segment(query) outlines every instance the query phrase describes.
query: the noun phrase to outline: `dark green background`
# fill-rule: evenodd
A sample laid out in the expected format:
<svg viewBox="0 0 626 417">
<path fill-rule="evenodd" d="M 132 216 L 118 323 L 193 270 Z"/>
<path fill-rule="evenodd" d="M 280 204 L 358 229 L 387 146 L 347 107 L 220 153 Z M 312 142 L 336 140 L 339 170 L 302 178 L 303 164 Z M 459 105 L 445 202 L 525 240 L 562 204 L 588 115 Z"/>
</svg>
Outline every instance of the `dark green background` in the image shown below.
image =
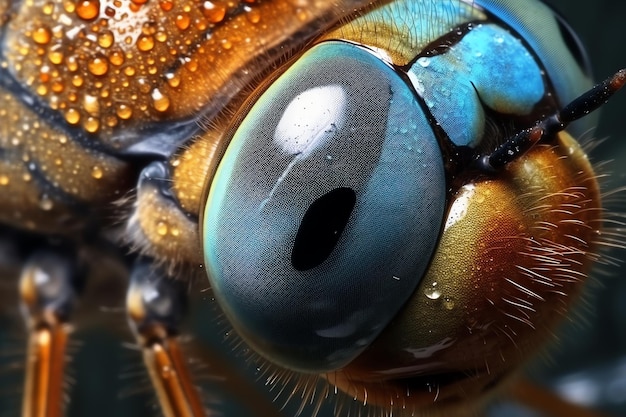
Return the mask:
<svg viewBox="0 0 626 417">
<path fill-rule="evenodd" d="M 572 380 L 592 384 L 587 386 L 606 390 L 610 387 L 615 394 L 613 400 L 600 396 L 598 406 L 619 416 L 626 415 L 626 286 L 623 268 L 613 270 L 611 276 L 599 278 L 584 314 L 587 324 L 581 324 L 581 320 L 566 330 L 562 338 L 561 348 L 552 355 L 551 365 L 542 363 L 533 367 L 533 377 L 545 384 L 558 384 L 563 376 L 578 375 Z M 77 381 L 68 391 L 71 398 L 70 417 L 92 416 L 138 416 L 159 415 L 153 408 L 154 398 L 149 392 L 138 354 L 130 349 L 122 347 L 112 333 L 98 328 L 76 333 L 82 344 L 73 356 L 73 374 Z M 626 2 L 599 0 L 592 2 L 585 0 L 553 0 L 552 4 L 563 13 L 580 35 L 588 50 L 597 79 L 603 78 L 619 68 L 626 67 L 626 37 L 623 27 L 626 16 Z M 613 160 L 609 188 L 626 184 L 626 129 L 624 125 L 626 117 L 626 91 L 603 109 L 595 138 L 610 138 L 597 148 L 591 156 L 594 161 Z M 8 330 L 10 326 L 6 320 L 1 322 L 5 335 L 0 342 L 0 416 L 19 416 L 19 371 L 13 368 L 19 366 L 20 350 L 23 343 L 18 330 Z M 243 417 L 251 413 L 246 409 L 250 399 L 236 397 L 226 392 L 214 391 L 225 385 L 218 382 L 207 382 L 203 384 L 213 392 L 208 398 L 223 415 Z M 195 311 L 193 319 L 195 327 L 204 328 L 213 321 L 210 311 Z M 107 315 L 114 328 L 123 331 L 125 325 L 123 314 L 110 311 Z M 514 416 L 510 408 L 497 408 L 491 414 L 501 416 Z M 206 329 L 197 339 L 201 342 L 211 339 Z M 612 373 L 622 365 L 621 383 Z M 528 411 L 516 410 L 517 416 L 536 416 Z M 213 326 L 218 342 L 224 332 Z M 0 291 L 11 291 L 9 283 L 2 283 Z M 626 212 L 626 197 L 622 206 L 617 205 L 614 209 Z M 252 413 L 256 417 L 265 415 L 256 408 Z M 259 393 L 267 391 L 260 382 Z M 293 415 L 294 411 L 290 408 L 284 415 Z M 220 366 L 228 363 L 220 358 Z M 209 375 L 211 371 L 203 371 L 201 375 Z M 326 409 L 321 415 L 331 415 Z"/>
<path fill-rule="evenodd" d="M 612 268 L 610 276 L 598 275 L 589 300 L 590 308 L 582 308 L 584 320 L 578 320 L 574 326 L 569 326 L 555 360 L 555 364 L 541 374 L 558 373 L 569 374 L 569 380 L 587 384 L 586 395 L 594 387 L 601 390 L 601 406 L 618 416 L 626 415 L 626 291 L 625 268 Z M 552 0 L 551 4 L 564 15 L 580 36 L 587 49 L 597 79 L 605 78 L 617 69 L 626 67 L 626 36 L 623 30 L 623 25 L 626 18 L 626 1 L 582 1 Z M 604 189 L 610 190 L 626 185 L 626 91 L 624 91 L 602 109 L 598 128 L 593 136 L 605 140 L 591 155 L 593 162 L 611 161 L 607 168 L 611 176 Z M 621 197 L 610 206 L 614 211 L 624 213 L 626 209 L 626 198 Z M 626 251 L 617 251 L 612 254 L 622 259 L 626 258 Z"/>
</svg>

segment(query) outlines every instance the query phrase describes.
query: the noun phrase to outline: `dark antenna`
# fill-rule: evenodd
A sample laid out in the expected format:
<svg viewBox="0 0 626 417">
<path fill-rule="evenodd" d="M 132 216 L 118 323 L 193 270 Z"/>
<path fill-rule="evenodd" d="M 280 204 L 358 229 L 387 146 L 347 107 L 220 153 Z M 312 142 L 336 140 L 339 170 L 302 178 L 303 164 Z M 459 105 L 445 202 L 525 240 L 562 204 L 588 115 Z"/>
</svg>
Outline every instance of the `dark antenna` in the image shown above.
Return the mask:
<svg viewBox="0 0 626 417">
<path fill-rule="evenodd" d="M 617 73 L 598 84 L 571 102 L 562 109 L 540 121 L 535 127 L 523 130 L 508 139 L 489 155 L 485 155 L 479 158 L 477 162 L 479 169 L 486 172 L 495 172 L 502 169 L 509 163 L 514 161 L 524 154 L 542 139 L 549 137 L 565 129 L 570 123 L 587 115 L 600 107 L 607 102 L 609 98 L 626 84 L 626 69 L 621 69 Z"/>
</svg>

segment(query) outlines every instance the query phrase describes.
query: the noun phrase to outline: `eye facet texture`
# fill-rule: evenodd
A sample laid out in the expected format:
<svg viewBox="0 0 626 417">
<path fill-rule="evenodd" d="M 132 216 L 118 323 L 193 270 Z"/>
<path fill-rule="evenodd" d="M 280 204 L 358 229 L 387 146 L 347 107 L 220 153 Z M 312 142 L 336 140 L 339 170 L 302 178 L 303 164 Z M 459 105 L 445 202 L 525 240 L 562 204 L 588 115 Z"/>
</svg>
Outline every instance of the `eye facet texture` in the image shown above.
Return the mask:
<svg viewBox="0 0 626 417">
<path fill-rule="evenodd" d="M 551 9 L 540 1 L 524 2 L 517 0 L 476 0 L 476 5 L 482 7 L 494 16 L 513 28 L 535 53 L 544 66 L 548 77 L 553 84 L 560 105 L 564 106 L 583 93 L 591 81 L 587 63 L 577 61 L 568 46 L 567 39 L 564 39 L 559 19 Z M 575 122 L 567 129 L 572 133 L 580 134 L 596 124 L 596 116 L 591 116 Z"/>
<path fill-rule="evenodd" d="M 263 93 L 236 130 L 211 187 L 204 214 L 203 239 L 207 269 L 216 295 L 235 328 L 254 348 L 273 361 L 293 369 L 318 372 L 340 368 L 357 356 L 386 326 L 418 284 L 430 260 L 442 226 L 446 186 L 441 151 L 432 131 L 411 90 L 389 65 L 362 47 L 332 40 L 313 47 Z"/>
<path fill-rule="evenodd" d="M 546 92 L 540 69 L 535 60 L 522 43 L 505 29 L 492 24 L 478 24 L 456 44 L 448 48 L 446 52 L 432 57 L 420 57 L 409 70 L 409 76 L 435 118 L 441 125 L 455 145 L 477 147 L 479 139 L 483 138 L 486 118 L 485 107 L 502 114 L 529 115 Z"/>
</svg>

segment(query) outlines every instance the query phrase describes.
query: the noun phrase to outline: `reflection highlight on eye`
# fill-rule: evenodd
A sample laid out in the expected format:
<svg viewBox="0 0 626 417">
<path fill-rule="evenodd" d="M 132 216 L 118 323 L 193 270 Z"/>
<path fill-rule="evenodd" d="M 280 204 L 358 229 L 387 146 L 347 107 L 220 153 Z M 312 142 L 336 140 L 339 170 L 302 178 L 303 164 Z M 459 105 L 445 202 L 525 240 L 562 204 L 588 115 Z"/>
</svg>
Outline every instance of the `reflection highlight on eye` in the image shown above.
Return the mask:
<svg viewBox="0 0 626 417">
<path fill-rule="evenodd" d="M 287 106 L 276 128 L 274 139 L 275 143 L 286 153 L 301 154 L 300 157 L 306 157 L 312 147 L 321 146 L 327 140 L 333 136 L 334 131 L 342 129 L 345 122 L 347 101 L 344 90 L 340 86 L 334 85 L 312 88 L 301 93 Z"/>
<path fill-rule="evenodd" d="M 203 229 L 206 264 L 215 293 L 238 332 L 263 355 L 291 369 L 317 372 L 336 369 L 353 360 L 384 328 L 418 284 L 428 264 L 441 228 L 446 189 L 441 151 L 430 124 L 402 76 L 370 50 L 347 42 L 331 41 L 318 44 L 302 56 L 257 99 L 239 125 L 217 171 L 206 203 Z"/>
</svg>

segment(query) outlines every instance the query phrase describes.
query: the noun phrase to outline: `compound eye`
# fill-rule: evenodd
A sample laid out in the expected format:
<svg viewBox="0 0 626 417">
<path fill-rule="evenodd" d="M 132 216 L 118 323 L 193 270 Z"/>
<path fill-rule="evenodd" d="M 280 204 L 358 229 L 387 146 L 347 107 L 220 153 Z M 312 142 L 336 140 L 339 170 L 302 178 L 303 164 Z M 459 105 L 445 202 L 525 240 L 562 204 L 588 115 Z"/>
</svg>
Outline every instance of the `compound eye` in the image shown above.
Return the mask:
<svg viewBox="0 0 626 417">
<path fill-rule="evenodd" d="M 564 43 L 583 72 L 588 77 L 592 78 L 591 62 L 586 50 L 577 33 L 573 29 L 562 14 L 557 11 L 556 9 L 552 8 L 556 20 Z"/>
<path fill-rule="evenodd" d="M 223 310 L 243 338 L 268 359 L 283 366 L 303 371 L 321 372 L 340 368 L 354 359 L 382 331 L 416 288 L 428 265 L 441 229 L 445 199 L 445 178 L 441 152 L 430 127 L 413 93 L 393 69 L 370 51 L 356 45 L 336 41 L 319 44 L 302 56 L 261 95 L 237 128 L 210 188 L 202 225 L 205 260 L 211 283 Z"/>
</svg>

